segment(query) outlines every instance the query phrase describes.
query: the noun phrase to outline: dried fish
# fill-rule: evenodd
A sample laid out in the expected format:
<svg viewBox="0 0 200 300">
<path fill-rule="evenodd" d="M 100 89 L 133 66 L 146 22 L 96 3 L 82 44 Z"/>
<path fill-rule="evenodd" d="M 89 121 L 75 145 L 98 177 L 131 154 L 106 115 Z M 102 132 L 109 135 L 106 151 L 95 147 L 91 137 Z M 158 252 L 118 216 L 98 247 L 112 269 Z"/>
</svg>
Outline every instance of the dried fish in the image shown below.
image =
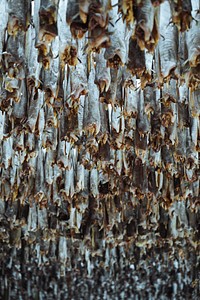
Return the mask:
<svg viewBox="0 0 200 300">
<path fill-rule="evenodd" d="M 139 46 L 141 50 L 148 49 L 148 51 L 153 52 L 158 42 L 159 38 L 159 34 L 158 30 L 159 24 L 158 23 L 159 9 L 152 5 L 152 4 L 150 0 L 146 0 L 141 7 L 137 7 L 136 12 L 136 26 L 134 36 L 137 40 L 138 46 Z"/>
<path fill-rule="evenodd" d="M 69 24 L 72 36 L 75 38 L 82 38 L 87 30 L 88 28 L 87 23 L 84 23 L 81 19 L 80 14 L 79 5 L 78 1 L 70 0 L 69 2 L 68 0 L 67 6 L 66 19 L 68 24 Z"/>
<path fill-rule="evenodd" d="M 28 221 L 27 220 L 28 227 L 28 231 L 33 232 L 37 230 L 37 219 L 38 219 L 36 207 L 35 203 L 32 203 L 29 208 Z"/>
<path fill-rule="evenodd" d="M 125 26 L 121 19 L 120 21 L 119 19 L 118 26 L 118 31 L 116 28 L 110 37 L 110 40 L 111 44 L 105 51 L 105 52 L 104 56 L 107 61 L 108 68 L 109 67 L 118 69 L 120 65 L 124 65 L 126 61 L 127 53 L 125 41 Z M 110 13 L 109 15 L 111 20 L 111 22 L 115 23 L 118 19 L 117 8 L 114 8 Z M 110 32 L 113 28 L 109 23 L 108 29 Z"/>
<path fill-rule="evenodd" d="M 8 36 L 7 42 L 6 45 L 6 52 L 4 56 L 5 69 L 6 68 L 10 73 L 10 75 L 12 78 L 15 73 L 16 79 L 18 74 L 23 71 L 25 56 L 25 34 L 24 32 L 20 32 L 17 36 Z"/>
<path fill-rule="evenodd" d="M 138 91 L 135 91 L 134 88 L 129 88 L 129 87 L 125 89 L 124 109 L 125 121 L 126 123 L 125 128 L 128 130 L 135 130 L 136 128 L 136 119 L 138 115 L 138 107 L 139 95 Z"/>
<path fill-rule="evenodd" d="M 25 146 L 27 150 L 33 153 L 34 153 L 35 149 L 35 135 L 32 133 L 28 132 L 27 134 L 26 132 L 25 139 Z"/>
<path fill-rule="evenodd" d="M 199 48 L 200 38 L 200 28 L 199 30 L 200 19 L 199 14 L 197 14 L 196 19 L 192 21 L 191 29 L 186 33 L 186 40 L 188 52 L 188 60 L 190 64 L 191 67 L 196 67 L 200 62 L 200 52 Z"/>
<path fill-rule="evenodd" d="M 9 35 L 11 35 L 16 36 L 20 30 L 21 30 L 25 31 L 30 23 L 30 19 L 31 17 L 30 12 L 31 1 L 29 0 L 25 2 L 23 1 L 19 1 L 17 2 L 13 0 L 9 0 L 11 1 L 8 1 L 9 14 L 8 21 L 8 31 Z"/>
<path fill-rule="evenodd" d="M 186 83 L 191 89 L 191 91 L 197 90 L 199 86 L 200 80 L 199 72 L 200 70 L 200 64 L 198 64 L 197 67 L 191 67 L 185 74 L 185 79 Z"/>
<path fill-rule="evenodd" d="M 178 31 L 176 27 L 174 25 L 170 24 L 170 20 L 171 16 L 170 7 L 168 2 L 164 2 L 161 6 L 160 15 L 160 33 L 161 37 L 159 41 L 159 50 L 160 70 L 160 75 L 162 78 L 166 78 L 170 77 L 173 72 L 175 76 L 178 76 L 177 69 L 176 71 L 177 66 L 178 54 L 178 47 L 177 43 L 178 39 Z"/>
<path fill-rule="evenodd" d="M 78 61 L 77 56 L 77 50 L 75 46 L 71 45 L 68 46 L 62 51 L 61 56 L 61 60 L 64 64 L 68 64 L 72 66 L 73 66 L 77 65 Z"/>
<path fill-rule="evenodd" d="M 43 41 L 44 42 L 50 42 L 54 39 L 57 34 L 57 0 L 54 1 L 54 0 L 49 3 L 49 1 L 43 0 L 41 0 L 40 5 L 41 5 L 39 11 L 39 40 Z"/>
<path fill-rule="evenodd" d="M 24 151 L 25 147 L 24 146 L 24 134 L 23 130 L 20 134 L 20 132 L 15 132 L 17 133 L 13 134 L 13 150 L 18 151 Z"/>
<path fill-rule="evenodd" d="M 199 119 L 198 117 L 194 117 L 193 119 L 192 117 L 191 128 L 191 137 L 192 141 L 197 148 L 198 141 L 198 137 L 199 133 L 198 134 L 199 123 Z"/>
<path fill-rule="evenodd" d="M 21 80 L 19 84 L 19 94 L 20 96 L 13 100 L 16 100 L 13 103 L 12 116 L 15 118 L 22 119 L 26 118 L 27 108 L 27 89 L 25 80 Z"/>
<path fill-rule="evenodd" d="M 35 175 L 35 197 L 37 202 L 40 202 L 44 196 L 44 172 L 43 163 L 44 165 L 43 158 L 44 160 L 43 156 L 44 156 L 41 148 L 38 152 L 37 159 L 36 167 L 36 171 L 37 171 Z"/>
<path fill-rule="evenodd" d="M 96 65 L 95 79 L 95 83 L 99 86 L 100 93 L 102 94 L 104 91 L 107 92 L 109 88 L 111 81 L 110 68 L 107 68 L 105 59 L 104 58 L 104 51 L 101 51 L 100 53 L 96 55 L 95 59 Z"/>
<path fill-rule="evenodd" d="M 113 69 L 110 70 L 111 78 L 110 86 L 108 90 L 109 91 L 105 94 L 105 98 L 103 100 L 107 103 L 112 105 L 113 107 L 116 103 L 117 88 L 120 88 L 120 84 L 122 79 L 122 74 L 119 70 Z"/>
<path fill-rule="evenodd" d="M 45 148 L 49 149 L 49 148 L 53 150 L 56 150 L 57 146 L 57 128 L 53 127 L 48 127 L 48 124 L 44 131 L 42 142 L 42 146 Z"/>
<path fill-rule="evenodd" d="M 183 126 L 188 127 L 190 125 L 189 114 L 189 108 L 188 104 L 187 104 L 184 102 L 179 102 L 178 105 L 178 113 L 179 125 L 182 129 Z"/>
<path fill-rule="evenodd" d="M 40 80 L 43 84 L 43 89 L 46 93 L 46 97 L 49 93 L 51 96 L 52 97 L 56 97 L 57 89 L 57 84 L 59 69 L 59 64 L 58 45 L 58 40 L 56 37 L 55 41 L 52 42 L 52 49 L 51 49 L 53 57 L 58 57 L 54 59 L 49 63 L 49 67 L 42 70 L 40 74 Z"/>
<path fill-rule="evenodd" d="M 113 110 L 112 108 L 111 123 L 111 131 L 113 138 L 112 142 L 114 143 L 114 150 L 116 146 L 118 149 L 123 148 L 123 128 L 124 120 L 121 109 L 119 106 L 116 106 Z"/>
<path fill-rule="evenodd" d="M 142 51 L 138 45 L 137 41 L 131 38 L 129 41 L 129 50 L 127 67 L 132 73 L 133 75 L 137 75 L 138 77 L 142 77 L 143 73 L 144 73 L 146 68 L 145 61 L 145 53 L 143 49 Z"/>
<path fill-rule="evenodd" d="M 147 114 L 145 114 L 144 109 L 144 92 L 142 91 L 139 92 L 138 107 L 137 125 L 137 129 L 139 133 L 140 137 L 144 137 L 150 130 L 150 123 Z"/>
<path fill-rule="evenodd" d="M 99 193 L 98 188 L 98 170 L 95 168 L 93 168 L 90 173 L 90 191 L 92 195 L 94 198 L 98 197 Z"/>
<path fill-rule="evenodd" d="M 140 299 L 177 298 L 198 299 L 197 269 L 199 202 L 199 153 L 200 145 L 199 114 L 200 110 L 199 95 L 200 87 L 199 40 L 199 1 L 127 0 L 60 0 L 10 1 L 0 0 L 0 7 L 0 263 L 0 298 L 13 299 L 59 299 L 112 298 L 111 294 L 123 299 Z M 120 282 L 126 282 L 122 290 Z"/>
<path fill-rule="evenodd" d="M 63 265 L 64 264 L 65 264 L 67 260 L 67 244 L 66 237 L 64 236 L 60 236 L 59 239 L 59 259 Z"/>
<path fill-rule="evenodd" d="M 108 29 L 108 23 L 109 19 L 108 12 L 110 9 L 110 0 L 102 0 L 104 1 L 92 2 L 90 4 L 88 14 L 88 32 L 89 38 L 88 45 L 86 45 L 86 47 L 88 54 L 91 50 L 94 51 L 99 52 L 101 48 L 106 48 L 110 46 L 110 39 Z"/>
<path fill-rule="evenodd" d="M 189 29 L 190 28 L 190 24 L 192 20 L 192 16 L 191 13 L 192 9 L 192 5 L 191 0 L 181 1 L 183 0 L 176 1 L 178 2 L 172 1 L 170 0 L 170 4 L 172 12 L 172 20 L 175 25 L 176 23 L 176 25 L 180 31 L 184 31 Z"/>
<path fill-rule="evenodd" d="M 32 93 L 30 101 L 30 105 L 28 109 L 28 119 L 25 125 L 30 132 L 34 132 L 35 130 L 35 128 L 38 117 L 39 112 L 43 104 L 44 98 L 44 92 L 40 90 L 34 90 L 36 91 L 32 91 Z"/>
<path fill-rule="evenodd" d="M 42 109 L 40 109 L 37 121 L 35 130 L 35 134 L 36 134 L 41 137 L 44 131 L 45 125 L 45 112 L 43 107 L 40 108 Z M 55 125 L 56 127 L 56 124 Z"/>
<path fill-rule="evenodd" d="M 2 145 L 2 163 L 5 169 L 7 169 L 11 163 L 12 159 L 12 153 L 13 137 L 11 136 L 7 138 L 4 138 Z"/>
<path fill-rule="evenodd" d="M 65 170 L 65 185 L 64 190 L 61 190 L 67 198 L 70 197 L 70 198 L 73 197 L 74 193 L 74 170 L 72 166 L 69 170 Z"/>
<path fill-rule="evenodd" d="M 95 135 L 98 134 L 101 125 L 99 105 L 99 91 L 97 85 L 94 84 L 95 74 L 94 69 L 92 69 L 89 75 L 88 86 L 88 96 L 86 96 L 86 99 L 84 107 L 84 123 L 83 127 L 85 131 Z"/>
<path fill-rule="evenodd" d="M 132 25 L 134 21 L 134 17 L 133 2 L 132 0 L 123 0 L 118 3 L 119 7 L 119 12 L 121 12 L 123 17 L 123 20 L 126 20 L 127 25 Z"/>
<path fill-rule="evenodd" d="M 70 74 L 71 90 L 71 105 L 76 111 L 79 107 L 79 99 L 81 95 L 85 95 L 88 93 L 87 84 L 86 74 L 84 68 L 85 67 L 81 64 L 79 64 L 76 68 L 76 70 L 70 70 Z"/>
<path fill-rule="evenodd" d="M 190 113 L 192 117 L 198 117 L 200 114 L 199 103 L 200 105 L 200 90 L 198 89 L 193 92 L 190 92 L 189 97 L 189 105 Z"/>
<path fill-rule="evenodd" d="M 46 152 L 45 161 L 44 159 L 44 163 L 45 175 L 44 173 L 45 179 L 45 183 L 49 183 L 47 184 L 52 185 L 53 183 L 53 164 L 55 163 L 55 159 L 53 151 L 50 150 Z"/>
<path fill-rule="evenodd" d="M 1 64 L 3 52 L 4 46 L 5 31 L 6 29 L 8 17 L 8 4 L 6 0 L 2 0 L 0 4 L 0 17 L 1 21 L 0 26 L 0 64 Z"/>
<path fill-rule="evenodd" d="M 38 228 L 39 228 L 43 229 L 47 227 L 48 223 L 47 218 L 47 209 L 45 208 L 41 209 L 38 209 L 37 214 L 38 212 Z"/>
</svg>

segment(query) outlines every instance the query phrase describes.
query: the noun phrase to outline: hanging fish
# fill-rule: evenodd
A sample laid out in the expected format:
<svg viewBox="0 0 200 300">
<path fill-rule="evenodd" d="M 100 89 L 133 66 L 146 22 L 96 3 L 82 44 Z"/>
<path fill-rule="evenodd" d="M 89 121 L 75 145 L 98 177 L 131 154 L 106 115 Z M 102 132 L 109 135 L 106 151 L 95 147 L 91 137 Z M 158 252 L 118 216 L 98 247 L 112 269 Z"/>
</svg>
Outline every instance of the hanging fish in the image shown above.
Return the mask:
<svg viewBox="0 0 200 300">
<path fill-rule="evenodd" d="M 139 5 L 136 9 L 135 15 L 136 19 L 136 26 L 134 34 L 134 38 L 138 39 L 137 40 L 138 46 L 139 46 L 141 50 L 147 49 L 148 51 L 153 52 L 158 42 L 159 38 L 159 7 L 157 7 L 153 6 L 150 0 L 146 0 L 140 8 Z"/>
<path fill-rule="evenodd" d="M 24 139 L 24 131 L 21 130 L 21 133 L 19 127 L 18 129 L 13 135 L 13 150 L 16 151 L 23 151 L 25 150 Z"/>
<path fill-rule="evenodd" d="M 101 95 L 104 91 L 107 92 L 109 88 L 111 81 L 111 77 L 110 70 L 111 69 L 106 66 L 106 62 L 104 58 L 104 50 L 102 50 L 98 55 L 97 53 L 95 57 L 96 67 L 95 78 L 95 82 L 99 87 L 99 88 Z"/>
<path fill-rule="evenodd" d="M 108 12 L 110 9 L 110 0 L 104 0 L 96 2 L 91 2 L 89 7 L 88 16 L 88 38 L 89 38 L 88 42 L 85 47 L 87 52 L 89 53 L 91 51 L 99 52 L 101 48 L 106 48 L 111 45 L 110 44 L 110 34 L 108 29 L 109 21 L 109 16 Z"/>
<path fill-rule="evenodd" d="M 98 177 L 98 170 L 95 168 L 93 168 L 90 173 L 90 192 L 94 198 L 98 197 L 99 196 L 98 185 L 99 182 Z"/>
<path fill-rule="evenodd" d="M 160 60 L 160 66 L 158 72 L 160 72 L 159 76 L 162 76 L 159 80 L 163 81 L 163 78 L 170 78 L 173 73 L 176 76 L 178 76 L 177 70 L 178 54 L 178 43 L 177 45 L 178 37 L 178 32 L 177 27 L 172 24 L 170 24 L 171 13 L 170 8 L 168 1 L 166 1 L 161 5 L 160 18 L 160 38 L 158 46 L 158 50 L 159 56 L 160 57 L 156 58 Z M 159 61 L 156 62 L 159 64 Z"/>
<path fill-rule="evenodd" d="M 120 65 L 123 66 L 126 62 L 127 53 L 125 41 L 125 25 L 122 20 L 118 20 L 118 16 L 117 9 L 116 7 L 110 11 L 109 15 L 111 22 L 115 23 L 117 27 L 114 31 L 110 37 L 110 42 L 111 42 L 110 46 L 106 48 L 104 56 L 107 61 L 107 66 L 109 67 L 118 69 Z M 109 31 L 113 31 L 113 28 L 111 24 L 109 24 L 108 29 Z"/>
<path fill-rule="evenodd" d="M 5 46 L 5 39 L 4 41 L 5 36 L 5 32 L 7 24 L 8 18 L 8 4 L 6 0 L 2 0 L 4 1 L 1 1 L 0 12 L 0 17 L 1 21 L 0 26 L 0 65 L 2 62 L 3 54 L 3 50 Z"/>
<path fill-rule="evenodd" d="M 55 162 L 55 157 L 53 151 L 50 150 L 46 152 L 44 164 L 44 171 L 45 183 L 49 184 L 50 185 L 54 184 L 53 183 L 53 165 Z"/>
<path fill-rule="evenodd" d="M 192 5 L 191 0 L 182 1 L 184 0 L 175 1 L 169 0 L 172 12 L 172 20 L 173 22 L 178 28 L 181 32 L 188 30 L 190 28 L 190 24 L 192 20 L 192 15 L 191 13 L 192 9 Z"/>
<path fill-rule="evenodd" d="M 52 41 L 51 53 L 52 51 L 52 56 L 53 59 L 50 62 L 48 66 L 48 68 L 42 68 L 40 75 L 40 80 L 43 84 L 43 89 L 45 92 L 46 103 L 48 100 L 48 95 L 55 98 L 57 94 L 57 89 L 59 69 L 59 64 L 58 45 L 58 41 L 57 37 L 53 43 Z M 56 57 L 56 58 L 53 58 L 53 57 Z"/>
<path fill-rule="evenodd" d="M 3 141 L 2 146 L 2 165 L 3 165 L 5 169 L 7 169 L 11 163 L 12 159 L 12 154 L 13 150 L 12 148 L 13 142 L 13 138 L 12 136 L 7 138 L 6 137 Z"/>
<path fill-rule="evenodd" d="M 25 34 L 24 32 L 20 32 L 16 37 L 11 35 L 9 36 L 8 37 L 6 45 L 6 52 L 4 56 L 4 60 L 5 68 L 9 71 L 8 75 L 12 76 L 10 77 L 17 76 L 21 71 L 21 74 L 24 73 L 25 53 Z"/>
<path fill-rule="evenodd" d="M 25 126 L 30 132 L 34 132 L 36 127 L 36 124 L 38 117 L 39 112 L 41 107 L 42 107 L 43 103 L 44 96 L 44 92 L 40 90 L 33 90 L 32 93 L 30 100 L 30 104 L 28 110 L 28 118 L 26 124 L 25 122 Z"/>
<path fill-rule="evenodd" d="M 190 87 L 191 91 L 198 90 L 198 87 L 200 83 L 200 65 L 199 63 L 196 67 L 192 67 L 188 69 L 186 73 L 184 75 L 185 80 L 187 85 Z"/>
<path fill-rule="evenodd" d="M 8 23 L 8 31 L 9 35 L 11 35 L 16 36 L 20 30 L 26 31 L 26 30 L 30 23 L 31 15 L 31 0 L 25 1 L 25 2 L 20 0 L 20 1 L 17 2 L 13 0 L 10 0 L 8 3 L 9 12 Z"/>
<path fill-rule="evenodd" d="M 192 22 L 192 25 L 190 30 L 186 33 L 186 40 L 188 52 L 188 60 L 191 67 L 196 67 L 200 62 L 200 52 L 199 48 L 200 38 L 200 28 L 199 30 L 200 24 L 200 18 L 198 13 L 196 17 Z"/>
<path fill-rule="evenodd" d="M 112 134 L 111 145 L 112 145 L 114 149 L 123 149 L 124 147 L 124 118 L 122 114 L 122 111 L 120 106 L 116 106 L 113 110 L 112 108 L 111 121 L 111 136 Z"/>
<path fill-rule="evenodd" d="M 57 0 L 49 2 L 45 0 L 41 0 L 39 12 L 39 33 L 38 31 L 39 40 L 43 41 L 44 42 L 50 42 L 56 37 L 57 33 L 57 9 L 58 5 L 57 4 Z"/>
<path fill-rule="evenodd" d="M 27 87 L 26 82 L 25 80 L 21 80 L 19 84 L 19 93 L 20 97 L 16 97 L 18 98 L 13 100 L 15 100 L 13 104 L 12 115 L 15 118 L 23 120 L 26 118 L 27 102 Z"/>
<path fill-rule="evenodd" d="M 40 202 L 42 199 L 44 195 L 44 168 L 43 153 L 41 148 L 38 152 L 36 167 L 35 182 L 35 196 L 38 202 Z"/>
<path fill-rule="evenodd" d="M 129 69 L 132 74 L 132 75 L 136 75 L 137 77 L 141 79 L 141 84 L 142 88 L 145 86 L 148 81 L 150 81 L 151 77 L 146 68 L 145 55 L 145 51 L 140 49 L 140 47 L 139 47 L 136 39 L 134 39 L 130 38 L 129 43 L 128 58 L 127 65 L 128 71 Z"/>
<path fill-rule="evenodd" d="M 99 92 L 98 88 L 96 84 L 94 84 L 95 77 L 95 73 L 94 66 L 89 75 L 88 86 L 88 90 L 89 90 L 88 94 L 86 98 L 84 109 L 84 122 L 83 127 L 85 131 L 85 132 L 89 132 L 90 134 L 95 135 L 99 133 L 101 122 L 100 118 L 99 101 Z"/>
<path fill-rule="evenodd" d="M 81 19 L 80 14 L 79 5 L 78 1 L 70 0 L 67 5 L 66 20 L 68 24 L 70 27 L 71 33 L 74 38 L 82 38 L 88 29 L 88 26 L 87 21 L 85 24 Z"/>
<path fill-rule="evenodd" d="M 38 228 L 40 228 L 44 230 L 44 229 L 48 227 L 48 222 L 47 209 L 45 208 L 40 209 L 38 205 L 37 215 L 38 213 Z"/>
<path fill-rule="evenodd" d="M 131 0 L 123 0 L 118 3 L 118 11 L 123 14 L 122 15 L 123 21 L 125 20 L 127 25 L 131 25 L 133 24 L 135 19 L 133 6 L 134 2 Z"/>
</svg>

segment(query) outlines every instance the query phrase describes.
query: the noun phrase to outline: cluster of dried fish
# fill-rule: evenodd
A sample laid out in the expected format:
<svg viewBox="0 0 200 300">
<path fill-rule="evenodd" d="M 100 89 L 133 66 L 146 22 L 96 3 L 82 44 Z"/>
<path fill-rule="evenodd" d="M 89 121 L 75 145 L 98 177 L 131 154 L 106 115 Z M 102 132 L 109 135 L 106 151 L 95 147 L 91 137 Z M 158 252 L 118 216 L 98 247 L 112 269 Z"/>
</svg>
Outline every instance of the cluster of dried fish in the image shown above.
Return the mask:
<svg viewBox="0 0 200 300">
<path fill-rule="evenodd" d="M 177 251 L 182 275 L 171 291 L 173 297 L 186 286 L 192 284 L 198 276 L 192 273 L 192 264 L 182 259 L 183 253 L 178 248 L 181 242 L 188 253 L 190 248 L 195 257 L 199 249 L 199 215 L 200 194 L 199 190 L 200 110 L 200 12 L 199 1 L 101 0 L 41 0 L 27 1 L 1 0 L 0 5 L 0 183 L 0 240 L 2 272 L 14 269 L 16 280 L 21 281 L 22 275 L 39 266 L 45 276 L 44 266 L 57 263 L 55 273 L 62 277 L 74 269 L 84 269 L 90 277 L 97 273 L 96 269 L 101 268 L 114 272 L 116 267 L 123 272 L 134 256 L 135 251 L 140 253 L 139 259 L 162 248 L 167 245 L 166 262 Z M 26 278 L 26 298 L 35 293 L 30 285 L 30 280 Z M 11 295 L 12 286 L 5 283 L 1 293 Z M 159 292 L 154 284 L 154 295 L 149 289 L 149 297 L 159 298 Z M 148 278 L 148 258 L 141 263 Z M 29 266 L 26 272 L 21 269 L 24 264 Z M 185 268 L 189 274 L 188 279 L 184 279 Z M 15 291 L 21 298 L 24 291 Z M 197 291 L 198 285 L 194 283 L 193 291 Z M 48 295 L 38 294 L 42 300 Z M 55 294 L 56 288 L 52 280 L 52 287 Z"/>
<path fill-rule="evenodd" d="M 14 277 L 9 268 L 0 268 L 1 296 L 2 299 L 13 299 L 17 297 L 23 299 L 83 299 L 132 299 L 136 300 L 141 299 L 174 299 L 198 299 L 198 280 L 194 280 L 198 277 L 198 262 L 193 249 L 189 250 L 187 246 L 182 243 L 174 247 L 175 253 L 170 255 L 170 261 L 168 257 L 169 246 L 165 244 L 160 248 L 148 249 L 146 256 L 141 253 L 139 248 L 135 247 L 128 248 L 118 247 L 116 249 L 110 248 L 106 251 L 106 256 L 105 263 L 103 262 L 104 258 L 100 256 L 96 259 L 90 256 L 91 265 L 93 269 L 93 276 L 88 277 L 86 270 L 88 269 L 85 261 L 78 262 L 76 257 L 77 253 L 70 254 L 70 258 L 73 263 L 73 269 L 66 271 L 66 277 L 63 277 L 60 271 L 60 262 L 55 263 L 46 264 L 41 267 L 33 268 L 33 264 L 28 263 L 21 265 L 20 260 L 15 260 L 15 264 Z M 131 258 L 127 259 L 127 255 L 131 250 Z"/>
</svg>

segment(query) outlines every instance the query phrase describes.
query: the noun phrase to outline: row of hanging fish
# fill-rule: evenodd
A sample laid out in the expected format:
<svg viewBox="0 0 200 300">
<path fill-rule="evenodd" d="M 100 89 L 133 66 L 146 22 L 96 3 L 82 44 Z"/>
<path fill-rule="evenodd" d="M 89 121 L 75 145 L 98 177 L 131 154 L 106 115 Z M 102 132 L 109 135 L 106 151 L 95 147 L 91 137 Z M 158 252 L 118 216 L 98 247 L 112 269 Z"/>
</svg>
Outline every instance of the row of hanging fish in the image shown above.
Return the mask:
<svg viewBox="0 0 200 300">
<path fill-rule="evenodd" d="M 188 298 L 192 297 L 197 300 L 199 291 L 198 284 L 198 268 L 198 264 L 194 251 L 189 251 L 185 244 L 181 243 L 175 247 L 175 252 L 170 254 L 170 261 L 167 259 L 168 255 L 168 248 L 164 243 L 161 253 L 155 253 L 155 250 L 149 249 L 145 255 L 139 248 L 120 246 L 116 248 L 108 247 L 103 256 L 105 256 L 105 264 L 101 255 L 97 259 L 86 251 L 82 261 L 77 261 L 76 257 L 78 253 L 76 249 L 75 253 L 70 252 L 70 244 L 67 245 L 67 251 L 68 255 L 66 277 L 63 277 L 59 262 L 55 263 L 57 257 L 52 258 L 52 264 L 46 263 L 34 270 L 28 259 L 29 255 L 33 256 L 40 252 L 40 248 L 37 243 L 36 252 L 32 248 L 25 247 L 25 251 L 22 255 L 26 263 L 23 264 L 22 269 L 26 276 L 22 277 L 20 271 L 20 260 L 14 259 L 14 250 L 10 254 L 6 268 L 0 270 L 0 280 L 2 289 L 0 294 L 3 299 L 8 295 L 11 299 L 17 296 L 22 299 L 34 297 L 41 299 L 52 299 L 56 297 L 58 299 L 94 299 L 95 296 L 98 299 L 128 299 L 126 298 L 136 299 L 145 298 L 151 296 L 152 299 L 157 299 L 164 296 L 166 299 L 177 298 Z M 93 270 L 93 276 L 88 276 L 86 270 L 89 264 Z M 11 276 L 10 269 L 12 263 L 15 263 L 15 270 Z M 52 243 L 52 253 L 56 253 L 55 248 Z M 115 275 L 111 276 L 112 271 L 115 271 Z M 41 251 L 45 257 L 44 248 Z M 62 248 L 59 241 L 59 250 Z M 70 263 L 73 267 L 69 267 Z M 131 252 L 131 259 L 129 254 Z"/>
<path fill-rule="evenodd" d="M 12 250 L 7 266 L 12 268 L 20 250 L 25 248 L 23 260 L 27 263 L 42 265 L 50 263 L 52 258 L 60 262 L 60 271 L 63 277 L 67 269 L 84 260 L 88 274 L 92 276 L 95 269 L 93 258 L 102 257 L 103 265 L 108 268 L 116 263 L 116 247 L 122 247 L 121 258 L 125 257 L 124 248 L 134 245 L 145 252 L 155 246 L 162 247 L 163 240 L 167 238 L 167 245 L 173 250 L 173 241 L 182 240 L 196 251 L 198 247 L 199 192 L 200 106 L 200 48 L 199 1 L 127 1 L 116 1 L 104 0 L 94 1 L 54 0 L 26 1 L 2 0 L 0 4 L 0 189 L 0 239 L 3 248 Z M 77 263 L 73 262 L 73 254 L 80 258 Z"/>
</svg>

